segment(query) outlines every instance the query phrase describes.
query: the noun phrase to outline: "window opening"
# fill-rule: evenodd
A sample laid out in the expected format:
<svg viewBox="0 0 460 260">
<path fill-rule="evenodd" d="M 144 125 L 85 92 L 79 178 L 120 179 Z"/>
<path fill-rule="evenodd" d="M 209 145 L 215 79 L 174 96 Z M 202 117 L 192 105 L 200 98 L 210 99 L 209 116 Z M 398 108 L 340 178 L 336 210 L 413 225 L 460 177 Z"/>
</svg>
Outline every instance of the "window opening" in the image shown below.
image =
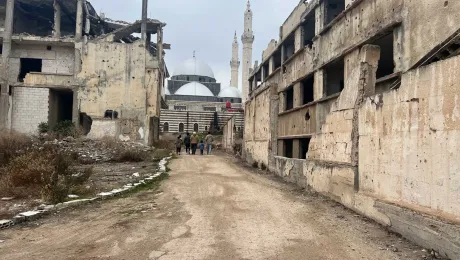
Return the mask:
<svg viewBox="0 0 460 260">
<path fill-rule="evenodd" d="M 19 82 L 24 82 L 24 80 L 27 74 L 31 72 L 42 72 L 42 59 L 22 58 L 20 60 L 20 71 L 18 79 Z"/>
<path fill-rule="evenodd" d="M 286 98 L 285 96 L 286 102 L 286 111 L 294 108 L 294 90 L 292 86 L 285 91 Z"/>
<path fill-rule="evenodd" d="M 301 82 L 302 102 L 303 105 L 307 104 L 314 101 L 314 76 L 312 75 L 313 76 L 309 77 Z"/>
<path fill-rule="evenodd" d="M 324 71 L 325 88 L 325 92 L 326 96 L 329 96 L 334 94 L 339 93 L 344 89 L 344 60 L 342 57 L 340 60 L 333 63 L 327 66 Z"/>
</svg>

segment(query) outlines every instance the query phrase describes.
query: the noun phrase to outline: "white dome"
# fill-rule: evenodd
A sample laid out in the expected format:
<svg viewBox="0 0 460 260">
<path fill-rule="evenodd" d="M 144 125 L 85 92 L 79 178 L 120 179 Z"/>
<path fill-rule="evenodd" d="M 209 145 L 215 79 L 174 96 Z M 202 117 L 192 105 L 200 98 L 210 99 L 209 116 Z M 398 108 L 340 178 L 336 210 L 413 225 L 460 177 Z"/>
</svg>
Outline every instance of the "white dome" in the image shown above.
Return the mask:
<svg viewBox="0 0 460 260">
<path fill-rule="evenodd" d="M 240 92 L 238 88 L 234 87 L 229 87 L 222 89 L 219 94 L 219 97 L 224 98 L 240 98 L 242 97 Z"/>
<path fill-rule="evenodd" d="M 171 95 L 171 94 L 168 87 L 166 85 L 165 87 L 165 95 Z"/>
<path fill-rule="evenodd" d="M 215 79 L 214 74 L 211 68 L 205 63 L 195 58 L 192 58 L 185 61 L 175 69 L 174 74 L 173 76 L 188 75 L 206 76 Z"/>
<path fill-rule="evenodd" d="M 186 84 L 179 88 L 175 93 L 175 95 L 179 95 L 196 96 L 210 96 L 210 97 L 214 96 L 212 92 L 204 85 L 200 83 L 196 82 L 193 82 Z"/>
</svg>

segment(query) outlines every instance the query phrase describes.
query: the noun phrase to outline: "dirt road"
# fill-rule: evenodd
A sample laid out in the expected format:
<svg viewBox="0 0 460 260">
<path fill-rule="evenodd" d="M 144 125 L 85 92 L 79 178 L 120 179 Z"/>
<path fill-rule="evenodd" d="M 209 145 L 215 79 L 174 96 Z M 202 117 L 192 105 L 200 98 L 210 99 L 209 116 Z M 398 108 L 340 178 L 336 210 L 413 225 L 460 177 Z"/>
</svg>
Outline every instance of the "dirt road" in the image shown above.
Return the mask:
<svg viewBox="0 0 460 260">
<path fill-rule="evenodd" d="M 314 194 L 305 192 L 236 164 L 234 159 L 224 156 L 182 156 L 171 164 L 170 177 L 162 183 L 158 190 L 152 190 L 59 213 L 23 227 L 0 231 L 0 259 L 161 259 L 316 259 L 421 259 L 425 252 L 406 241 L 388 233 L 381 227 L 345 209 L 339 205 Z"/>
</svg>

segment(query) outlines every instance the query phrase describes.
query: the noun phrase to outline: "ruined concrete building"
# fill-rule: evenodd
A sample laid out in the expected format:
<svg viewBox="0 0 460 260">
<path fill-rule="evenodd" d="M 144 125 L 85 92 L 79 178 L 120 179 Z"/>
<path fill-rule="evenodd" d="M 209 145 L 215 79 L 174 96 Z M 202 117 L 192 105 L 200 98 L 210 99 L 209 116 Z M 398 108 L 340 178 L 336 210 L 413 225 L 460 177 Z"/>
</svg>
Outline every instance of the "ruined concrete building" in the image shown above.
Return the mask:
<svg viewBox="0 0 460 260">
<path fill-rule="evenodd" d="M 105 135 L 118 136 L 123 139 L 138 140 L 148 143 L 158 138 L 160 109 L 165 78 L 169 77 L 163 58 L 165 47 L 170 47 L 163 43 L 163 28 L 165 24 L 157 20 L 147 19 L 147 1 L 143 0 L 143 11 L 142 20 L 134 23 L 110 20 L 99 16 L 87 0 L 0 0 L 0 22 L 2 42 L 2 66 L 0 110 L 0 127 L 27 133 L 34 133 L 41 122 L 49 123 L 50 127 L 63 120 L 71 120 L 77 125 L 81 125 L 90 137 L 101 137 Z M 134 33 L 141 33 L 141 38 L 134 37 Z"/>
<path fill-rule="evenodd" d="M 264 165 L 286 180 L 325 194 L 346 206 L 383 224 L 426 247 L 433 248 L 455 260 L 460 254 L 460 172 L 460 56 L 460 1 L 404 0 L 312 0 L 300 2 L 280 28 L 279 41 L 272 40 L 249 76 L 250 93 L 245 108 L 244 156 L 248 161 Z"/>
</svg>

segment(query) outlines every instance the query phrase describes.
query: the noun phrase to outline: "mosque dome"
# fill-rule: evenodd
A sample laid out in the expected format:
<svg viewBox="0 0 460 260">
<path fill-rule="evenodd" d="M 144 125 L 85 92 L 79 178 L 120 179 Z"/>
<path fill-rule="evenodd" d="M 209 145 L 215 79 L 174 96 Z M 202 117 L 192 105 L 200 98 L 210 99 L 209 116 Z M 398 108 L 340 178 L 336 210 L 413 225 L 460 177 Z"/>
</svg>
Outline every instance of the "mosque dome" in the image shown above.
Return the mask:
<svg viewBox="0 0 460 260">
<path fill-rule="evenodd" d="M 207 96 L 211 97 L 214 96 L 212 92 L 204 85 L 198 82 L 192 82 L 187 84 L 186 84 L 179 88 L 175 93 L 175 95 L 179 95 L 196 96 Z"/>
<path fill-rule="evenodd" d="M 221 98 L 240 98 L 242 97 L 240 92 L 238 88 L 234 87 L 227 87 L 223 89 L 222 89 L 219 94 L 218 96 Z"/>
<path fill-rule="evenodd" d="M 186 60 L 175 69 L 174 74 L 173 76 L 188 75 L 206 76 L 215 79 L 214 74 L 210 66 L 194 57 L 190 59 Z"/>
</svg>

